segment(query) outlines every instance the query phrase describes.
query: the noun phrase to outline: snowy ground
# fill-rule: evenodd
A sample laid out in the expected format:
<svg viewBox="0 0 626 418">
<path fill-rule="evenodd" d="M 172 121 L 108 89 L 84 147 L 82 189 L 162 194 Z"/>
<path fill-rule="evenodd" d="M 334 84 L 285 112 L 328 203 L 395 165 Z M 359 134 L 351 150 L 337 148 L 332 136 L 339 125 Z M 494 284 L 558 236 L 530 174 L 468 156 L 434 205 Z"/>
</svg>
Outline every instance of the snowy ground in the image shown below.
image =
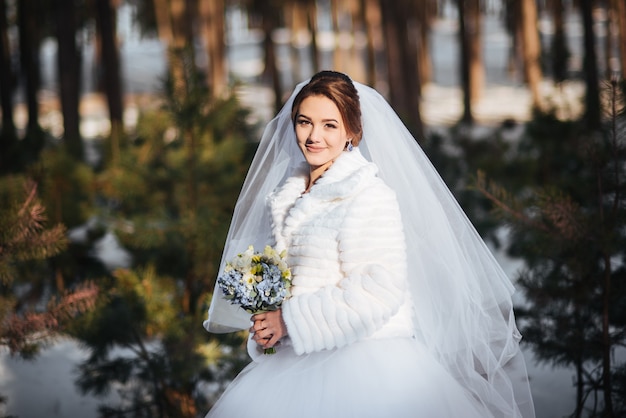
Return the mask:
<svg viewBox="0 0 626 418">
<path fill-rule="evenodd" d="M 105 400 L 79 394 L 73 383 L 77 376 L 74 369 L 75 365 L 87 358 L 87 353 L 71 340 L 61 340 L 46 350 L 35 361 L 25 361 L 10 357 L 6 351 L 0 352 L 0 394 L 8 398 L 8 403 L 0 408 L 0 415 L 12 415 L 23 418 L 97 418 L 97 408 L 99 404 L 116 398 L 114 392 Z M 573 411 L 574 389 L 572 382 L 572 371 L 553 368 L 536 364 L 530 353 L 526 352 L 525 356 L 531 381 L 531 386 L 538 418 L 560 418 L 569 415 Z M 197 332 L 204 332 L 200 326 Z"/>
</svg>

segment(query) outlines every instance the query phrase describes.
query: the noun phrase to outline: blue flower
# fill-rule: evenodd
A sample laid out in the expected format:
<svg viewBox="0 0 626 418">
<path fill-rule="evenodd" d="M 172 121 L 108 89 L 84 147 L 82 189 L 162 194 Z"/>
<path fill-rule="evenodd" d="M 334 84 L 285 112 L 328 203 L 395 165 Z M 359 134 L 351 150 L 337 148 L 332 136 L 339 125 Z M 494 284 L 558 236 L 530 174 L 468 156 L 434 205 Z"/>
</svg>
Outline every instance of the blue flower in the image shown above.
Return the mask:
<svg viewBox="0 0 626 418">
<path fill-rule="evenodd" d="M 284 259 L 287 253 L 278 254 L 271 246 L 266 246 L 263 253 L 255 253 L 253 247 L 249 246 L 244 253 L 239 254 L 226 264 L 223 272 L 218 276 L 217 283 L 225 297 L 233 303 L 240 306 L 251 314 L 278 309 L 281 303 L 290 295 L 289 290 L 291 283 L 291 273 Z"/>
</svg>

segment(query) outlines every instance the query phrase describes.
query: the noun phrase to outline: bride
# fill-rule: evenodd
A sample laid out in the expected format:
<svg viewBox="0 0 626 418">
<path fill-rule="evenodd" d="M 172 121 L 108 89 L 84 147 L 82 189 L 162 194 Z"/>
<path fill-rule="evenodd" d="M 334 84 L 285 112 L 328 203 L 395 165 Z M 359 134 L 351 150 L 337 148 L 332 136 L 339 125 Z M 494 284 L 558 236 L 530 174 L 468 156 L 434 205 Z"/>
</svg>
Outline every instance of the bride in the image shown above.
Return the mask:
<svg viewBox="0 0 626 418">
<path fill-rule="evenodd" d="M 293 278 L 292 294 L 279 310 L 249 317 L 244 311 L 228 303 L 217 289 L 204 325 L 211 332 L 229 332 L 249 328 L 248 350 L 253 360 L 230 385 L 206 417 L 491 417 L 534 417 L 534 410 L 514 317 L 511 297 L 513 287 L 419 146 L 384 99 L 376 91 L 334 71 L 322 71 L 298 86 L 280 113 L 268 124 L 239 197 L 223 254 L 222 264 L 250 245 L 260 248 L 269 244 L 286 251 Z M 276 347 L 276 355 L 263 355 L 263 349 Z"/>
</svg>

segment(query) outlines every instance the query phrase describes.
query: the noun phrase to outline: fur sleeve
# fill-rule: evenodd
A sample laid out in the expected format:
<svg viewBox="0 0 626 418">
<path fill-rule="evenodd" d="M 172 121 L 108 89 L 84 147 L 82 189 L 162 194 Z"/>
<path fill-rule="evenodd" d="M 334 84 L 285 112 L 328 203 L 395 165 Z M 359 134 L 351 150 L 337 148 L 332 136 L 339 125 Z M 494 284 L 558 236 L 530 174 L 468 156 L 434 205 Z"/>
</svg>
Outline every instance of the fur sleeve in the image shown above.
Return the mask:
<svg viewBox="0 0 626 418">
<path fill-rule="evenodd" d="M 378 181 L 374 186 L 364 190 L 350 202 L 344 221 L 339 229 L 338 240 L 339 257 L 343 278 L 337 285 L 323 287 L 312 293 L 299 295 L 290 299 L 283 304 L 283 315 L 295 352 L 300 354 L 343 346 L 367 337 L 383 326 L 399 309 L 404 302 L 407 288 L 406 271 L 406 249 L 400 213 L 394 192 Z"/>
</svg>

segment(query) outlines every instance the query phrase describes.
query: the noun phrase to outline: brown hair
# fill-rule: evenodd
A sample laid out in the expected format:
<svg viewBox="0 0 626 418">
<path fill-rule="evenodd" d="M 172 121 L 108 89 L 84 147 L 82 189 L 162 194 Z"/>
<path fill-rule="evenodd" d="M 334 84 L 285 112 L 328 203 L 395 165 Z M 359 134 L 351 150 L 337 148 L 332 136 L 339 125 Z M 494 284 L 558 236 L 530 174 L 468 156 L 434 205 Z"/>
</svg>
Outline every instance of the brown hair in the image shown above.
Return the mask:
<svg viewBox="0 0 626 418">
<path fill-rule="evenodd" d="M 305 98 L 312 96 L 323 96 L 334 102 L 340 113 L 353 146 L 357 146 L 362 138 L 362 127 L 360 103 L 358 93 L 351 79 L 346 75 L 342 73 L 333 71 L 321 71 L 313 76 L 309 82 L 298 93 L 294 99 L 292 106 L 291 118 L 295 125 L 298 114 L 300 105 Z"/>
</svg>

